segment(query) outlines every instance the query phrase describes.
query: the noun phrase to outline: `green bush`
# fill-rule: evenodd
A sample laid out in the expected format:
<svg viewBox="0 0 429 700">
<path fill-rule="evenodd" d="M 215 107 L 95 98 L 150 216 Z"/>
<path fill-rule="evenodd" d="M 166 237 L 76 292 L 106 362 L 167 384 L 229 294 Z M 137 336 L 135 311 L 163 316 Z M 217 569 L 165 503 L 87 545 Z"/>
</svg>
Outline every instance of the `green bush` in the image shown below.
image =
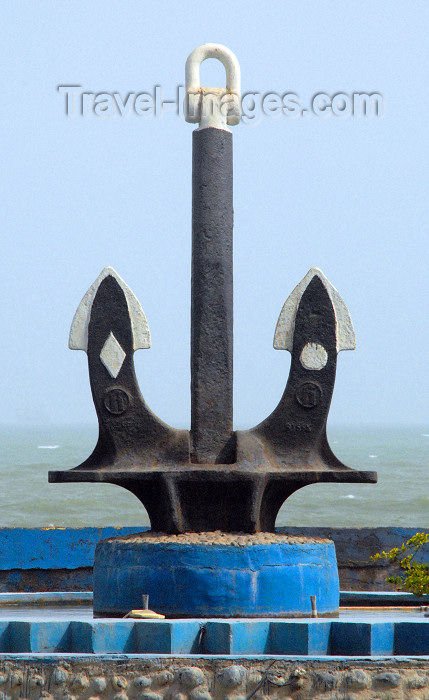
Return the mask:
<svg viewBox="0 0 429 700">
<path fill-rule="evenodd" d="M 387 582 L 395 584 L 399 590 L 408 591 L 418 596 L 429 594 L 429 564 L 425 563 L 418 563 L 414 561 L 414 557 L 423 545 L 429 542 L 429 533 L 417 533 L 399 548 L 396 547 L 386 552 L 384 551 L 371 556 L 371 561 L 377 561 L 382 559 L 386 559 L 392 562 L 397 562 L 402 572 L 396 576 L 388 576 Z"/>
</svg>

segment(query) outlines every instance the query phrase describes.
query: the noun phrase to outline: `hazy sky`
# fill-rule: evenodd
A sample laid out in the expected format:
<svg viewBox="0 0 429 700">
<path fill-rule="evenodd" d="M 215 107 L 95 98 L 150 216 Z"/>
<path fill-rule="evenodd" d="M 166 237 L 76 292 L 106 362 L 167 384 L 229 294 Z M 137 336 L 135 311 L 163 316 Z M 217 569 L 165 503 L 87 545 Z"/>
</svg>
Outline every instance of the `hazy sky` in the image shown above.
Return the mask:
<svg viewBox="0 0 429 700">
<path fill-rule="evenodd" d="M 276 405 L 287 379 L 290 354 L 272 349 L 274 329 L 284 301 L 311 266 L 319 266 L 342 295 L 354 321 L 358 350 L 341 353 L 330 419 L 333 423 L 423 423 L 429 420 L 428 220 L 429 6 L 427 2 L 322 1 L 219 2 L 65 1 L 2 2 L 1 66 L 2 202 L 1 423 L 96 423 L 88 381 L 86 355 L 67 350 L 70 323 L 80 299 L 105 265 L 113 266 L 136 294 L 146 313 L 152 336 L 152 349 L 137 352 L 135 359 L 141 389 L 152 410 L 173 426 L 188 427 L 190 407 L 189 374 L 191 204 L 191 126 L 171 110 L 159 116 L 96 116 L 66 116 L 65 97 L 56 86 L 73 84 L 90 93 L 152 93 L 155 85 L 162 86 L 164 99 L 175 99 L 177 86 L 184 84 L 184 66 L 189 51 L 206 42 L 222 42 L 234 51 L 241 65 L 243 92 L 297 94 L 306 108 L 316 93 L 378 93 L 383 96 L 384 114 L 381 118 L 264 116 L 233 127 L 235 188 L 235 426 L 247 428 L 263 419 Z M 202 84 L 223 84 L 223 68 L 212 60 L 202 67 Z"/>
</svg>

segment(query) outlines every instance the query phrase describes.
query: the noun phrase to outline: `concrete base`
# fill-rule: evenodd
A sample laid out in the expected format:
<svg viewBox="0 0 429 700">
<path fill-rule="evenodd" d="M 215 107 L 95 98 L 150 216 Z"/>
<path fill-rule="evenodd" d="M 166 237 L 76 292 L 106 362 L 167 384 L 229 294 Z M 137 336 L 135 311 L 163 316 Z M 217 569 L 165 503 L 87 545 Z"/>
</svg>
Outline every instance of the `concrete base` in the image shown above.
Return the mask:
<svg viewBox="0 0 429 700">
<path fill-rule="evenodd" d="M 121 528 L 110 527 L 102 528 L 0 528 L 0 592 L 81 591 L 91 591 L 93 586 L 92 570 L 96 545 L 102 539 L 142 532 L 145 527 Z M 340 587 L 345 591 L 384 591 L 395 590 L 393 585 L 385 582 L 387 578 L 398 573 L 397 566 L 386 560 L 371 562 L 369 557 L 376 552 L 390 549 L 395 546 L 399 547 L 417 532 L 421 532 L 425 529 L 421 524 L 411 528 L 386 527 L 380 528 L 322 528 L 308 527 L 296 528 L 290 527 L 277 529 L 278 534 L 300 535 L 334 540 L 339 571 Z M 422 561 L 428 560 L 429 544 L 422 551 Z"/>
<path fill-rule="evenodd" d="M 172 618 L 194 617 L 309 617 L 311 613 L 311 596 L 316 596 L 318 616 L 338 617 L 339 599 L 339 581 L 334 543 L 328 540 L 267 533 L 256 535 L 236 535 L 217 532 L 171 536 L 148 533 L 104 540 L 97 545 L 94 566 L 94 615 L 100 617 L 123 616 L 132 609 L 142 608 L 142 594 L 149 594 L 149 608 Z"/>
</svg>

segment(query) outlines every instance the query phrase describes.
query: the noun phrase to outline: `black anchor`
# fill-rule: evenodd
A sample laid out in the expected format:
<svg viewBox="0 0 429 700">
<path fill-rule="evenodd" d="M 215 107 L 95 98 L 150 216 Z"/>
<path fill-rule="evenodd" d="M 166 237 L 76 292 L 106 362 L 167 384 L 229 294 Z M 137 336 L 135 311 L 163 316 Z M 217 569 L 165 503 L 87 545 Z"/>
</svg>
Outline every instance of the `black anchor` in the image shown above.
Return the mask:
<svg viewBox="0 0 429 700">
<path fill-rule="evenodd" d="M 232 236 L 233 220 L 232 185 L 232 135 L 226 126 L 211 126 L 193 131 L 192 305 L 191 312 L 191 431 L 177 430 L 162 422 L 148 407 L 140 392 L 134 370 L 133 354 L 136 349 L 150 347 L 150 338 L 146 318 L 135 296 L 112 268 L 105 268 L 79 305 L 71 328 L 70 347 L 87 351 L 92 394 L 99 422 L 99 439 L 91 456 L 75 469 L 49 472 L 49 482 L 104 482 L 124 487 L 136 495 L 148 512 L 152 530 L 167 533 L 216 530 L 251 533 L 274 530 L 277 513 L 286 499 L 301 487 L 318 482 L 345 482 L 376 483 L 376 472 L 354 470 L 341 463 L 330 449 L 326 434 L 326 424 L 334 385 L 338 351 L 354 348 L 354 334 L 347 308 L 336 290 L 316 267 L 310 270 L 285 303 L 275 333 L 275 348 L 291 350 L 292 358 L 287 386 L 277 408 L 261 423 L 248 431 L 234 431 L 232 414 L 233 292 Z"/>
</svg>

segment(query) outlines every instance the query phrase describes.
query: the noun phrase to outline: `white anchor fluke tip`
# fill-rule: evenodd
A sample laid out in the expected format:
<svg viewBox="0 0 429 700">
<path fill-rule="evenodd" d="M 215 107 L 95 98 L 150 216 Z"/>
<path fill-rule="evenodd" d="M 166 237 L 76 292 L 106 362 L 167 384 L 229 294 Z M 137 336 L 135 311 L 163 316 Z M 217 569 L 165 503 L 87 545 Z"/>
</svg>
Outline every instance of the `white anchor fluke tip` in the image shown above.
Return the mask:
<svg viewBox="0 0 429 700">
<path fill-rule="evenodd" d="M 351 318 L 347 307 L 336 288 L 332 285 L 320 269 L 316 267 L 312 267 L 301 281 L 295 288 L 286 301 L 280 313 L 275 332 L 273 345 L 275 349 L 286 350 L 292 352 L 296 313 L 302 296 L 312 279 L 316 276 L 320 279 L 329 295 L 334 311 L 336 322 L 336 342 L 337 352 L 344 350 L 351 350 L 355 349 L 356 345 L 355 335 Z"/>
<path fill-rule="evenodd" d="M 71 326 L 69 338 L 69 348 L 75 350 L 82 350 L 87 352 L 88 344 L 88 329 L 93 301 L 100 285 L 106 277 L 111 276 L 116 280 L 124 293 L 126 300 L 132 328 L 133 338 L 133 347 L 134 351 L 138 349 L 146 349 L 150 347 L 151 343 L 150 333 L 148 323 L 142 307 L 133 292 L 124 281 L 112 267 L 108 266 L 103 269 L 100 274 L 85 294 L 80 303 L 75 313 Z"/>
</svg>

